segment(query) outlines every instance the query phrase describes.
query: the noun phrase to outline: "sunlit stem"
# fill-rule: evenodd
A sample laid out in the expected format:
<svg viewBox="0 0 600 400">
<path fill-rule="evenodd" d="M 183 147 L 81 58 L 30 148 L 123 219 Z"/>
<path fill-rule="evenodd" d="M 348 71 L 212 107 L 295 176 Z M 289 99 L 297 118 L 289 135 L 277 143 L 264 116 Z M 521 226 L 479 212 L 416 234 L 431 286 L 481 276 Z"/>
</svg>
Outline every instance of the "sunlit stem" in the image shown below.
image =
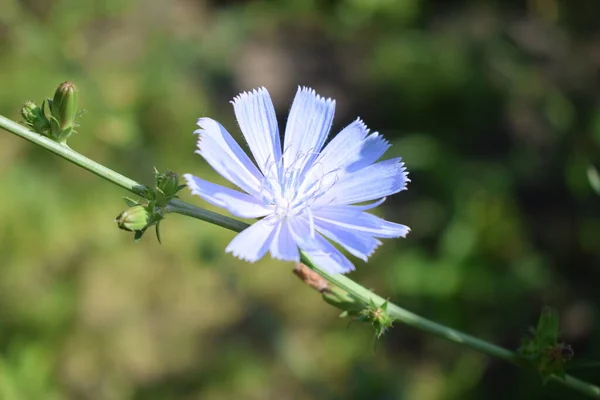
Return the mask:
<svg viewBox="0 0 600 400">
<path fill-rule="evenodd" d="M 0 115 L 0 127 L 8 131 L 48 150 L 72 163 L 89 171 L 108 181 L 121 187 L 135 194 L 143 197 L 147 191 L 145 186 L 106 167 L 80 154 L 66 146 L 34 132 L 15 122 Z M 435 335 L 465 346 L 488 355 L 499 358 L 514 364 L 520 365 L 524 362 L 517 353 L 419 316 L 392 303 L 388 304 L 388 313 L 397 321 L 412 327 Z M 250 225 L 237 220 L 200 208 L 177 199 L 170 201 L 166 208 L 166 213 L 176 213 L 211 223 L 239 233 Z M 337 286 L 365 304 L 369 304 L 369 299 L 380 306 L 386 300 L 343 275 L 332 275 L 313 263 L 306 255 L 302 253 L 302 262 L 322 276 L 331 283 Z M 575 390 L 595 398 L 600 398 L 600 387 L 588 383 L 568 375 L 562 376 L 553 375 L 551 379 Z"/>
</svg>

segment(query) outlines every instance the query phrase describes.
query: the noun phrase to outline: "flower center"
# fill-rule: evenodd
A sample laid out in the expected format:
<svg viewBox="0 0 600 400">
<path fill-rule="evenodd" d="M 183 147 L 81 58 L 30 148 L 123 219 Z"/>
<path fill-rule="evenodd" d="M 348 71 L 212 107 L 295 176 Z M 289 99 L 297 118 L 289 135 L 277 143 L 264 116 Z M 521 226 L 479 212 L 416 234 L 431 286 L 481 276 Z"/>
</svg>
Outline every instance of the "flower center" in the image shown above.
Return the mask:
<svg viewBox="0 0 600 400">
<path fill-rule="evenodd" d="M 276 163 L 270 163 L 264 168 L 268 171 L 262 182 L 261 189 L 262 200 L 267 204 L 271 204 L 275 206 L 274 214 L 280 219 L 292 217 L 303 213 L 322 196 L 335 185 L 338 179 L 338 169 L 326 172 L 322 171 L 319 165 L 314 166 L 305 171 L 303 166 L 296 163 L 284 168 L 284 164 L 283 159 Z"/>
<path fill-rule="evenodd" d="M 292 207 L 290 199 L 284 198 L 283 199 L 279 199 L 279 201 L 276 201 L 275 215 L 276 215 L 280 218 L 287 218 L 289 215 Z"/>
</svg>

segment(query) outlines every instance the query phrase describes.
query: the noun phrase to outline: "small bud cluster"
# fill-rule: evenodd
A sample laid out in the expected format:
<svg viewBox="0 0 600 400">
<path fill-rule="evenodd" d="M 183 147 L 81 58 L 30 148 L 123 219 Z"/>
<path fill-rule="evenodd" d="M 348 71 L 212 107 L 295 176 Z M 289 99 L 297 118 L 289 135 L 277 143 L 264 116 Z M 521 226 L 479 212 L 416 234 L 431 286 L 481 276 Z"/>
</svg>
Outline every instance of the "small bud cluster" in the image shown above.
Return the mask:
<svg viewBox="0 0 600 400">
<path fill-rule="evenodd" d="M 527 360 L 534 365 L 544 380 L 547 381 L 551 375 L 555 375 L 564 376 L 566 363 L 572 359 L 574 354 L 573 350 L 570 345 L 558 342 L 559 320 L 557 313 L 553 310 L 549 308 L 544 308 L 540 316 L 536 329 L 532 329 L 530 333 L 523 341 L 519 349 L 519 353 Z"/>
<path fill-rule="evenodd" d="M 393 326 L 394 318 L 390 316 L 387 310 L 388 308 L 388 301 L 386 301 L 378 307 L 371 298 L 369 304 L 362 310 L 357 318 L 358 321 L 370 323 L 375 329 L 377 338 L 380 338 L 387 330 Z"/>
<path fill-rule="evenodd" d="M 63 82 L 56 90 L 53 98 L 44 100 L 41 106 L 37 106 L 34 102 L 28 102 L 24 104 L 20 111 L 24 124 L 37 133 L 47 136 L 60 143 L 65 144 L 78 125 L 77 121 L 83 112 L 78 110 L 78 92 L 74 84 L 67 82 Z"/>
<path fill-rule="evenodd" d="M 172 199 L 177 197 L 177 193 L 186 186 L 179 184 L 179 178 L 177 174 L 168 170 L 163 173 L 159 173 L 155 168 L 155 179 L 154 188 L 147 187 L 145 191 L 143 200 L 138 201 L 128 198 L 124 199 L 129 208 L 119 214 L 115 220 L 119 228 L 128 231 L 134 232 L 134 240 L 138 242 L 149 227 L 156 226 L 156 231 L 157 239 L 161 242 L 159 226 L 164 217 L 166 204 Z"/>
</svg>

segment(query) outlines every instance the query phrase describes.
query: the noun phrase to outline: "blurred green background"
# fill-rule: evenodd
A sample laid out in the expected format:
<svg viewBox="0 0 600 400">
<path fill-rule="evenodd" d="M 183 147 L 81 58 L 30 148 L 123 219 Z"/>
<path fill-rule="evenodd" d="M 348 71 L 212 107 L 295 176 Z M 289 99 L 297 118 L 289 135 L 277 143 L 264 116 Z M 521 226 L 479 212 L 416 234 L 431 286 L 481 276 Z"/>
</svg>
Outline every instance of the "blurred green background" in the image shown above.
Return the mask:
<svg viewBox="0 0 600 400">
<path fill-rule="evenodd" d="M 560 311 L 562 339 L 573 345 L 576 361 L 600 360 L 599 284 L 600 280 L 600 198 L 592 192 L 585 176 L 588 163 L 600 162 L 600 2 L 593 0 L 466 1 L 420 0 L 261 1 L 173 0 L 0 0 L 0 114 L 17 120 L 21 103 L 51 97 L 56 85 L 67 79 L 79 85 L 82 107 L 88 110 L 70 144 L 74 149 L 137 180 L 150 184 L 154 167 L 192 173 L 223 182 L 194 151 L 194 124 L 201 115 L 216 118 L 240 138 L 229 101 L 239 92 L 263 85 L 269 89 L 283 125 L 297 85 L 307 85 L 337 100 L 335 131 L 359 116 L 394 144 L 388 156 L 403 156 L 413 179 L 408 190 L 388 200 L 379 212 L 388 219 L 409 225 L 413 230 L 406 240 L 386 240 L 367 265 L 354 259 L 359 270 L 350 277 L 416 313 L 514 349 L 544 304 Z M 374 345 L 371 329 L 345 321 L 291 273 L 291 265 L 266 258 L 252 266 L 223 253 L 233 232 L 179 216 L 171 216 L 162 224 L 162 246 L 150 234 L 134 245 L 131 235 L 117 229 L 113 218 L 125 208 L 122 190 L 2 130 L 0 134 L 0 400 L 53 399 L 577 399 L 581 396 L 553 384 L 543 386 L 536 375 L 399 324 Z M 599 368 L 573 370 L 576 375 L 599 384 Z M 185 191 L 183 198 L 201 206 L 207 205 Z"/>
</svg>

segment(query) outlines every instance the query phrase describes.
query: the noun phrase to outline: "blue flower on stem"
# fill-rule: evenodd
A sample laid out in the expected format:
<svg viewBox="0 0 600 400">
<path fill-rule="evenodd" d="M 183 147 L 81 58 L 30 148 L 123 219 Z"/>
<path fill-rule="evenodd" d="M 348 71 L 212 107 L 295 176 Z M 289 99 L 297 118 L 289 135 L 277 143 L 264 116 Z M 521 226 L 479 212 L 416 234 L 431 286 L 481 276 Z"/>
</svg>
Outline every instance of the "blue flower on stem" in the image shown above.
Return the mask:
<svg viewBox="0 0 600 400">
<path fill-rule="evenodd" d="M 378 238 L 405 237 L 410 230 L 407 226 L 384 220 L 364 211 L 382 204 L 386 196 L 405 190 L 409 179 L 400 158 L 376 162 L 391 145 L 377 133 L 371 133 L 359 118 L 347 126 L 323 148 L 333 122 L 335 100 L 319 97 L 312 89 L 299 87 L 291 108 L 282 147 L 274 108 L 268 90 L 261 88 L 240 94 L 232 101 L 239 126 L 254 158 L 255 164 L 221 124 L 211 118 L 201 118 L 198 122 L 198 153 L 222 176 L 240 188 L 243 192 L 212 183 L 189 174 L 184 175 L 188 186 L 193 193 L 239 217 L 261 219 L 237 235 L 225 250 L 248 262 L 255 262 L 269 251 L 273 258 L 290 261 L 300 261 L 299 248 L 308 254 L 313 262 L 331 273 L 344 273 L 354 270 L 354 266 L 329 240 L 337 243 L 351 254 L 365 261 L 381 243 Z"/>
</svg>

